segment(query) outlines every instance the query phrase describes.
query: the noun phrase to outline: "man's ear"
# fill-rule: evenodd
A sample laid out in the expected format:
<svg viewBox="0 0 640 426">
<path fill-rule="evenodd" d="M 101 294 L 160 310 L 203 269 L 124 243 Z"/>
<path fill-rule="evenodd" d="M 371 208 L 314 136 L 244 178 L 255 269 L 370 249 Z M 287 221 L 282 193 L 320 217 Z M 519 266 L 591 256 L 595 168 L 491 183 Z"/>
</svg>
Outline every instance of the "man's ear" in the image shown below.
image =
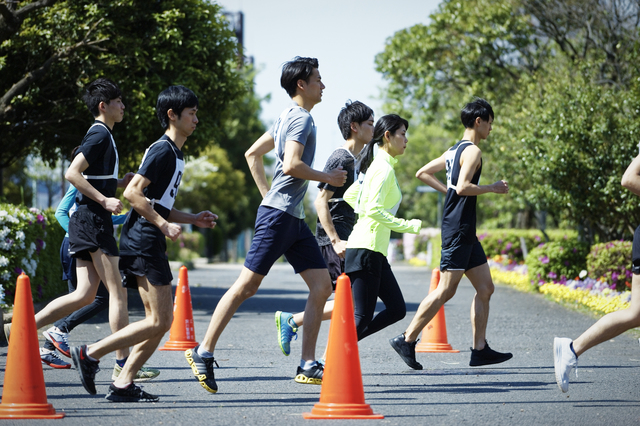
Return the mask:
<svg viewBox="0 0 640 426">
<path fill-rule="evenodd" d="M 104 101 L 100 101 L 98 107 L 99 112 L 101 113 L 106 112 L 106 103 Z"/>
<path fill-rule="evenodd" d="M 167 111 L 167 115 L 170 121 L 177 121 L 178 118 L 174 111 L 171 109 L 170 109 Z"/>
<path fill-rule="evenodd" d="M 355 125 L 358 123 L 353 122 L 351 123 L 350 124 L 350 128 L 352 133 L 358 133 L 358 126 Z"/>
<path fill-rule="evenodd" d="M 297 87 L 302 90 L 305 90 L 306 81 L 302 79 L 298 79 L 300 80 L 297 80 Z"/>
</svg>

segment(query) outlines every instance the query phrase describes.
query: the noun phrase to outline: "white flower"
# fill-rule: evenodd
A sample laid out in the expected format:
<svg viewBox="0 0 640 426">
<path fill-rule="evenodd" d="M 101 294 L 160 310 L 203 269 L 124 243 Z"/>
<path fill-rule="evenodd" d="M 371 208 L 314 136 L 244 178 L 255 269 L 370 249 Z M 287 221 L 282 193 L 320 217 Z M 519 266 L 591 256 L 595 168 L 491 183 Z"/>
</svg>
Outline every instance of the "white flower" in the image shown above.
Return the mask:
<svg viewBox="0 0 640 426">
<path fill-rule="evenodd" d="M 581 270 L 579 274 L 579 278 L 582 279 L 583 279 L 587 276 L 588 272 L 585 270 Z"/>
<path fill-rule="evenodd" d="M 24 241 L 26 237 L 23 231 L 21 230 L 16 232 L 16 238 L 20 241 Z"/>
<path fill-rule="evenodd" d="M 5 257 L 0 255 L 0 267 L 4 267 L 8 265 L 9 263 L 9 259 Z"/>
<path fill-rule="evenodd" d="M 4 226 L 0 232 L 0 239 L 2 239 L 6 238 L 9 233 L 10 233 L 10 229 L 6 226 Z"/>
<path fill-rule="evenodd" d="M 7 282 L 11 277 L 11 273 L 9 271 L 5 271 L 0 274 L 0 280 Z M 0 297 L 1 297 L 3 293 L 0 295 Z M 0 288 L 2 287 L 0 284 Z"/>
</svg>

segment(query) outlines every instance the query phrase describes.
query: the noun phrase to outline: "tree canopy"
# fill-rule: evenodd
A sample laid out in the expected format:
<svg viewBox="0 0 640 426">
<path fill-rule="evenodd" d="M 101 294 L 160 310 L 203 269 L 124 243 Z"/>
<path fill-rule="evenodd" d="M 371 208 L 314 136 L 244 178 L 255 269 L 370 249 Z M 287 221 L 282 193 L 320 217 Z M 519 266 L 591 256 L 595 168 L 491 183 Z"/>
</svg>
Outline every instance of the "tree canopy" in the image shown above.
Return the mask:
<svg viewBox="0 0 640 426">
<path fill-rule="evenodd" d="M 187 154 L 196 155 L 221 133 L 222 118 L 230 101 L 246 91 L 245 83 L 237 71 L 238 45 L 227 22 L 221 15 L 219 6 L 203 0 L 185 0 L 178 2 L 164 0 L 50 1 L 18 2 L 13 11 L 4 3 L 0 4 L 0 111 L 0 148 L 3 152 L 0 167 L 4 167 L 29 153 L 38 155 L 47 162 L 53 162 L 79 144 L 92 118 L 80 99 L 83 87 L 95 78 L 103 76 L 112 79 L 121 87 L 126 108 L 124 121 L 115 126 L 114 132 L 124 166 L 138 165 L 141 152 L 162 132 L 154 113 L 155 101 L 158 93 L 169 85 L 182 84 L 190 88 L 200 97 L 200 126 L 189 142 Z"/>
<path fill-rule="evenodd" d="M 555 221 L 577 225 L 588 239 L 611 239 L 620 237 L 640 222 L 636 199 L 619 185 L 622 174 L 638 151 L 638 131 L 640 106 L 637 57 L 640 4 L 632 1 L 574 0 L 539 1 L 535 0 L 474 0 L 463 2 L 444 0 L 427 24 L 420 24 L 396 33 L 377 57 L 377 68 L 388 81 L 386 109 L 412 117 L 413 133 L 425 136 L 412 144 L 441 146 L 443 133 L 450 135 L 449 146 L 462 134 L 459 109 L 476 95 L 491 101 L 495 113 L 494 132 L 480 146 L 484 154 L 483 180 L 507 179 L 510 185 L 510 195 L 506 197 L 481 196 L 482 217 L 504 226 L 532 225 L 535 211 L 546 211 Z M 429 150 L 417 148 L 414 152 L 425 163 L 434 157 L 421 154 Z M 429 131 L 427 125 L 442 127 L 440 132 Z M 400 160 L 414 167 L 415 158 Z M 523 216 L 530 219 L 518 221 Z"/>
</svg>

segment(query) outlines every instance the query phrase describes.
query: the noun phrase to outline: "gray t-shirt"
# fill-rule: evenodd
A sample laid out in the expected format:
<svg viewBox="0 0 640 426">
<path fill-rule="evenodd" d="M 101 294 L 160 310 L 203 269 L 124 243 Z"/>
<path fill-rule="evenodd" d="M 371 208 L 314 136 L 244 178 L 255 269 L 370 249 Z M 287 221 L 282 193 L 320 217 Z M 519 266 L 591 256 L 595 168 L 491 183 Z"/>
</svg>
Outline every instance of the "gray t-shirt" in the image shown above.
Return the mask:
<svg viewBox="0 0 640 426">
<path fill-rule="evenodd" d="M 304 146 L 301 160 L 310 167 L 313 167 L 316 145 L 316 126 L 309 112 L 299 106 L 294 102 L 287 107 L 269 130 L 269 134 L 274 138 L 276 151 L 276 163 L 271 188 L 262 201 L 261 205 L 272 207 L 286 212 L 300 219 L 305 219 L 303 201 L 308 185 L 308 181 L 283 174 L 283 167 L 284 153 L 286 141 L 296 141 Z"/>
</svg>

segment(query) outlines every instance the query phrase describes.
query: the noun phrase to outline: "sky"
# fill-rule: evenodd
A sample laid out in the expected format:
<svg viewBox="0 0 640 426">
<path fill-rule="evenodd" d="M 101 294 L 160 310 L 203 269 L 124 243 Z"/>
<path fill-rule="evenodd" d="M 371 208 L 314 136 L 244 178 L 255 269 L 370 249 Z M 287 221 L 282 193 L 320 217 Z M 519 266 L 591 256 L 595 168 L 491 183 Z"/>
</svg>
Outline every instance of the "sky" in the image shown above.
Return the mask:
<svg viewBox="0 0 640 426">
<path fill-rule="evenodd" d="M 317 146 L 314 168 L 321 170 L 332 151 L 345 143 L 337 125 L 337 115 L 347 100 L 359 100 L 372 108 L 376 119 L 382 115 L 380 93 L 385 84 L 380 73 L 375 70 L 375 56 L 384 50 L 386 40 L 398 31 L 420 23 L 427 24 L 429 15 L 435 11 L 441 0 L 296 0 L 221 0 L 217 3 L 227 12 L 244 12 L 244 47 L 247 56 L 253 56 L 255 65 L 259 71 L 255 81 L 255 91 L 261 97 L 271 94 L 270 102 L 262 102 L 261 120 L 269 127 L 291 100 L 280 86 L 281 65 L 296 56 L 318 57 L 320 74 L 325 85 L 322 102 L 314 107 L 311 113 L 317 126 Z"/>
</svg>

